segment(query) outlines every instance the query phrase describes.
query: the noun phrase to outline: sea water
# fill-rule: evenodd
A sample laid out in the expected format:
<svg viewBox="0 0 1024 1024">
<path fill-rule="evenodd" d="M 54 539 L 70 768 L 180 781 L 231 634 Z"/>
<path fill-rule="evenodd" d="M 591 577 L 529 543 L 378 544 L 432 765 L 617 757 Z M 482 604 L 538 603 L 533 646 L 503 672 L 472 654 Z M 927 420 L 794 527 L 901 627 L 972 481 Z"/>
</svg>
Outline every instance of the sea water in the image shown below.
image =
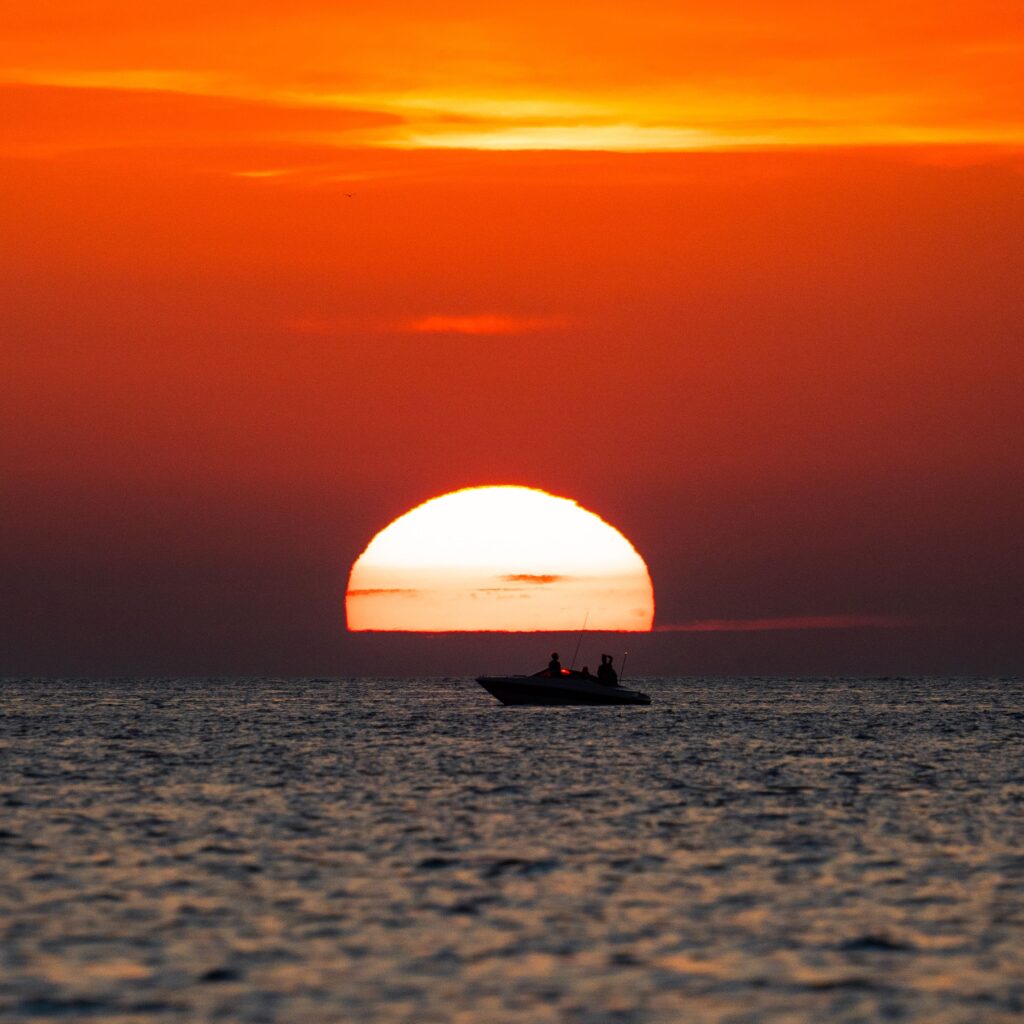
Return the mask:
<svg viewBox="0 0 1024 1024">
<path fill-rule="evenodd" d="M 503 708 L 470 679 L 211 679 L 5 680 L 0 688 L 0 1020 L 25 1021 L 479 1024 L 675 1024 L 679 1022 L 1017 1022 L 1024 1012 L 1024 683 L 1011 679 L 686 679 L 631 680 L 654 697 L 651 708 Z"/>
</svg>

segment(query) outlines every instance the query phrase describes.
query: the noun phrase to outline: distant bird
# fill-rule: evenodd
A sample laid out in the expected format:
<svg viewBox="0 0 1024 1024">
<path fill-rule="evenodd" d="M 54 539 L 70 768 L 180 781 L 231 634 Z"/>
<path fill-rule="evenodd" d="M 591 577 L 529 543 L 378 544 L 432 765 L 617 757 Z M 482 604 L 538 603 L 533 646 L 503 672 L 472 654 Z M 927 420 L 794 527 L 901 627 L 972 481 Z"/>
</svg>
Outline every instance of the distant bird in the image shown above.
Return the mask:
<svg viewBox="0 0 1024 1024">
<path fill-rule="evenodd" d="M 355 193 L 345 193 L 344 195 L 349 198 L 355 197 Z"/>
</svg>

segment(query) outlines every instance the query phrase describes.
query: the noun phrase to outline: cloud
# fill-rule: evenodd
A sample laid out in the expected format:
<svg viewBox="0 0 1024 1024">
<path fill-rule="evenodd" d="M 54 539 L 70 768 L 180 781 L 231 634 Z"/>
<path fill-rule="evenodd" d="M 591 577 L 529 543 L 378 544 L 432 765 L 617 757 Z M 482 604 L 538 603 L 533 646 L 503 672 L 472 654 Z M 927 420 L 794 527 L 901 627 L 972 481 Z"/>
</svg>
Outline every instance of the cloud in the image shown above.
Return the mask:
<svg viewBox="0 0 1024 1024">
<path fill-rule="evenodd" d="M 390 595 L 414 595 L 423 592 L 417 589 L 395 588 L 370 588 L 368 589 L 351 589 L 347 591 L 347 597 L 354 597 L 377 596 Z"/>
<path fill-rule="evenodd" d="M 512 315 L 487 313 L 472 315 L 435 314 L 423 316 L 406 321 L 399 329 L 407 333 L 424 334 L 452 334 L 485 336 L 492 335 L 510 335 L 558 329 L 570 322 L 564 317 L 525 317 Z"/>
<path fill-rule="evenodd" d="M 428 131 L 411 129 L 406 142 L 408 146 L 450 149 L 533 151 L 549 150 L 570 151 L 634 152 L 685 151 L 730 146 L 768 145 L 777 141 L 774 137 L 762 131 L 738 135 L 680 126 L 617 123 L 613 124 L 527 125 L 486 125 L 474 130 L 454 129 L 449 126 Z"/>
<path fill-rule="evenodd" d="M 563 575 L 545 574 L 511 574 L 500 577 L 504 580 L 510 582 L 521 582 L 535 584 L 550 584 L 571 578 Z"/>
<path fill-rule="evenodd" d="M 679 624 L 657 625 L 654 631 L 663 632 L 749 632 L 795 630 L 816 630 L 866 628 L 895 628 L 919 626 L 924 624 L 923 620 L 915 617 L 862 614 L 840 614 L 832 615 L 753 618 L 749 619 L 714 619 L 696 620 Z"/>
<path fill-rule="evenodd" d="M 0 120 L 4 125 L 4 150 L 30 153 L 86 149 L 209 146 L 226 146 L 286 138 L 296 140 L 347 137 L 401 123 L 402 119 L 394 114 L 368 110 L 290 106 L 275 102 L 141 88 L 111 88 L 13 83 L 0 84 Z"/>
<path fill-rule="evenodd" d="M 402 122 L 369 137 L 368 145 L 523 149 L 678 150 L 769 137 L 774 144 L 920 143 L 924 138 L 1020 140 L 1021 55 L 1020 5 L 1012 0 L 984 0 L 979 4 L 881 3 L 826 5 L 744 3 L 732 12 L 713 0 L 676 4 L 655 0 L 631 6 L 575 0 L 563 6 L 531 0 L 491 5 L 384 0 L 367 6 L 308 0 L 285 6 L 277 0 L 252 0 L 243 7 L 184 0 L 82 4 L 60 0 L 47 4 L 21 4 L 0 35 L 0 66 L 21 79 L 65 84 L 215 92 L 278 100 L 309 108 L 354 107 L 401 115 Z"/>
<path fill-rule="evenodd" d="M 388 320 L 379 318 L 344 316 L 340 317 L 300 316 L 288 319 L 283 326 L 289 333 L 310 336 L 333 337 L 353 332 L 382 334 L 484 336 L 510 336 L 558 329 L 570 323 L 569 318 L 562 316 L 528 317 L 502 314 L 483 314 L 479 315 L 428 315 L 397 320 Z"/>
</svg>

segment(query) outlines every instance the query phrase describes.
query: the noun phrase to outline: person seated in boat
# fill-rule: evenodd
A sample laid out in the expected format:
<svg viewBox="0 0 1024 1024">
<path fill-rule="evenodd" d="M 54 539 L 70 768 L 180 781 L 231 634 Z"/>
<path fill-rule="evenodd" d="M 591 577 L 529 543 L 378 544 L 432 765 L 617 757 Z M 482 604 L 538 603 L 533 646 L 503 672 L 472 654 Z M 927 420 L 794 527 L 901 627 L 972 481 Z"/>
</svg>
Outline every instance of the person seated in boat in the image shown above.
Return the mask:
<svg viewBox="0 0 1024 1024">
<path fill-rule="evenodd" d="M 592 677 L 588 666 L 583 666 L 583 667 L 580 673 L 581 677 L 587 679 L 591 679 Z"/>
<path fill-rule="evenodd" d="M 548 666 L 548 675 L 561 677 L 562 673 L 562 667 L 560 662 L 558 653 L 554 652 L 551 656 L 551 659 Z"/>
<path fill-rule="evenodd" d="M 618 677 L 612 663 L 613 659 L 611 655 L 603 654 L 601 657 L 601 665 L 598 670 L 597 677 L 598 681 L 604 685 L 613 686 L 618 685 Z"/>
</svg>

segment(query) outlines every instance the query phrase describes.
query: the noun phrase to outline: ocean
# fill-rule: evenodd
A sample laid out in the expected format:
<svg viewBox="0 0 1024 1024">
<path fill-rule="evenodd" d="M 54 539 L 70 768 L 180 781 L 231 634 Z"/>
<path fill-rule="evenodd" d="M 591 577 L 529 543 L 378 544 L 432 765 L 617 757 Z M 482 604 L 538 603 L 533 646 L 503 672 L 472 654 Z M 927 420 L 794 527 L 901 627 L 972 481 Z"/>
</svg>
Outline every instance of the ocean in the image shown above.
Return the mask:
<svg viewBox="0 0 1024 1024">
<path fill-rule="evenodd" d="M 650 708 L 504 708 L 469 679 L 164 679 L 0 681 L 0 1020 L 7 1022 L 265 1022 L 271 1024 L 634 1024 L 806 1022 L 1018 1022 L 1024 1012 L 1024 679 L 631 679 L 654 698 Z"/>
</svg>

